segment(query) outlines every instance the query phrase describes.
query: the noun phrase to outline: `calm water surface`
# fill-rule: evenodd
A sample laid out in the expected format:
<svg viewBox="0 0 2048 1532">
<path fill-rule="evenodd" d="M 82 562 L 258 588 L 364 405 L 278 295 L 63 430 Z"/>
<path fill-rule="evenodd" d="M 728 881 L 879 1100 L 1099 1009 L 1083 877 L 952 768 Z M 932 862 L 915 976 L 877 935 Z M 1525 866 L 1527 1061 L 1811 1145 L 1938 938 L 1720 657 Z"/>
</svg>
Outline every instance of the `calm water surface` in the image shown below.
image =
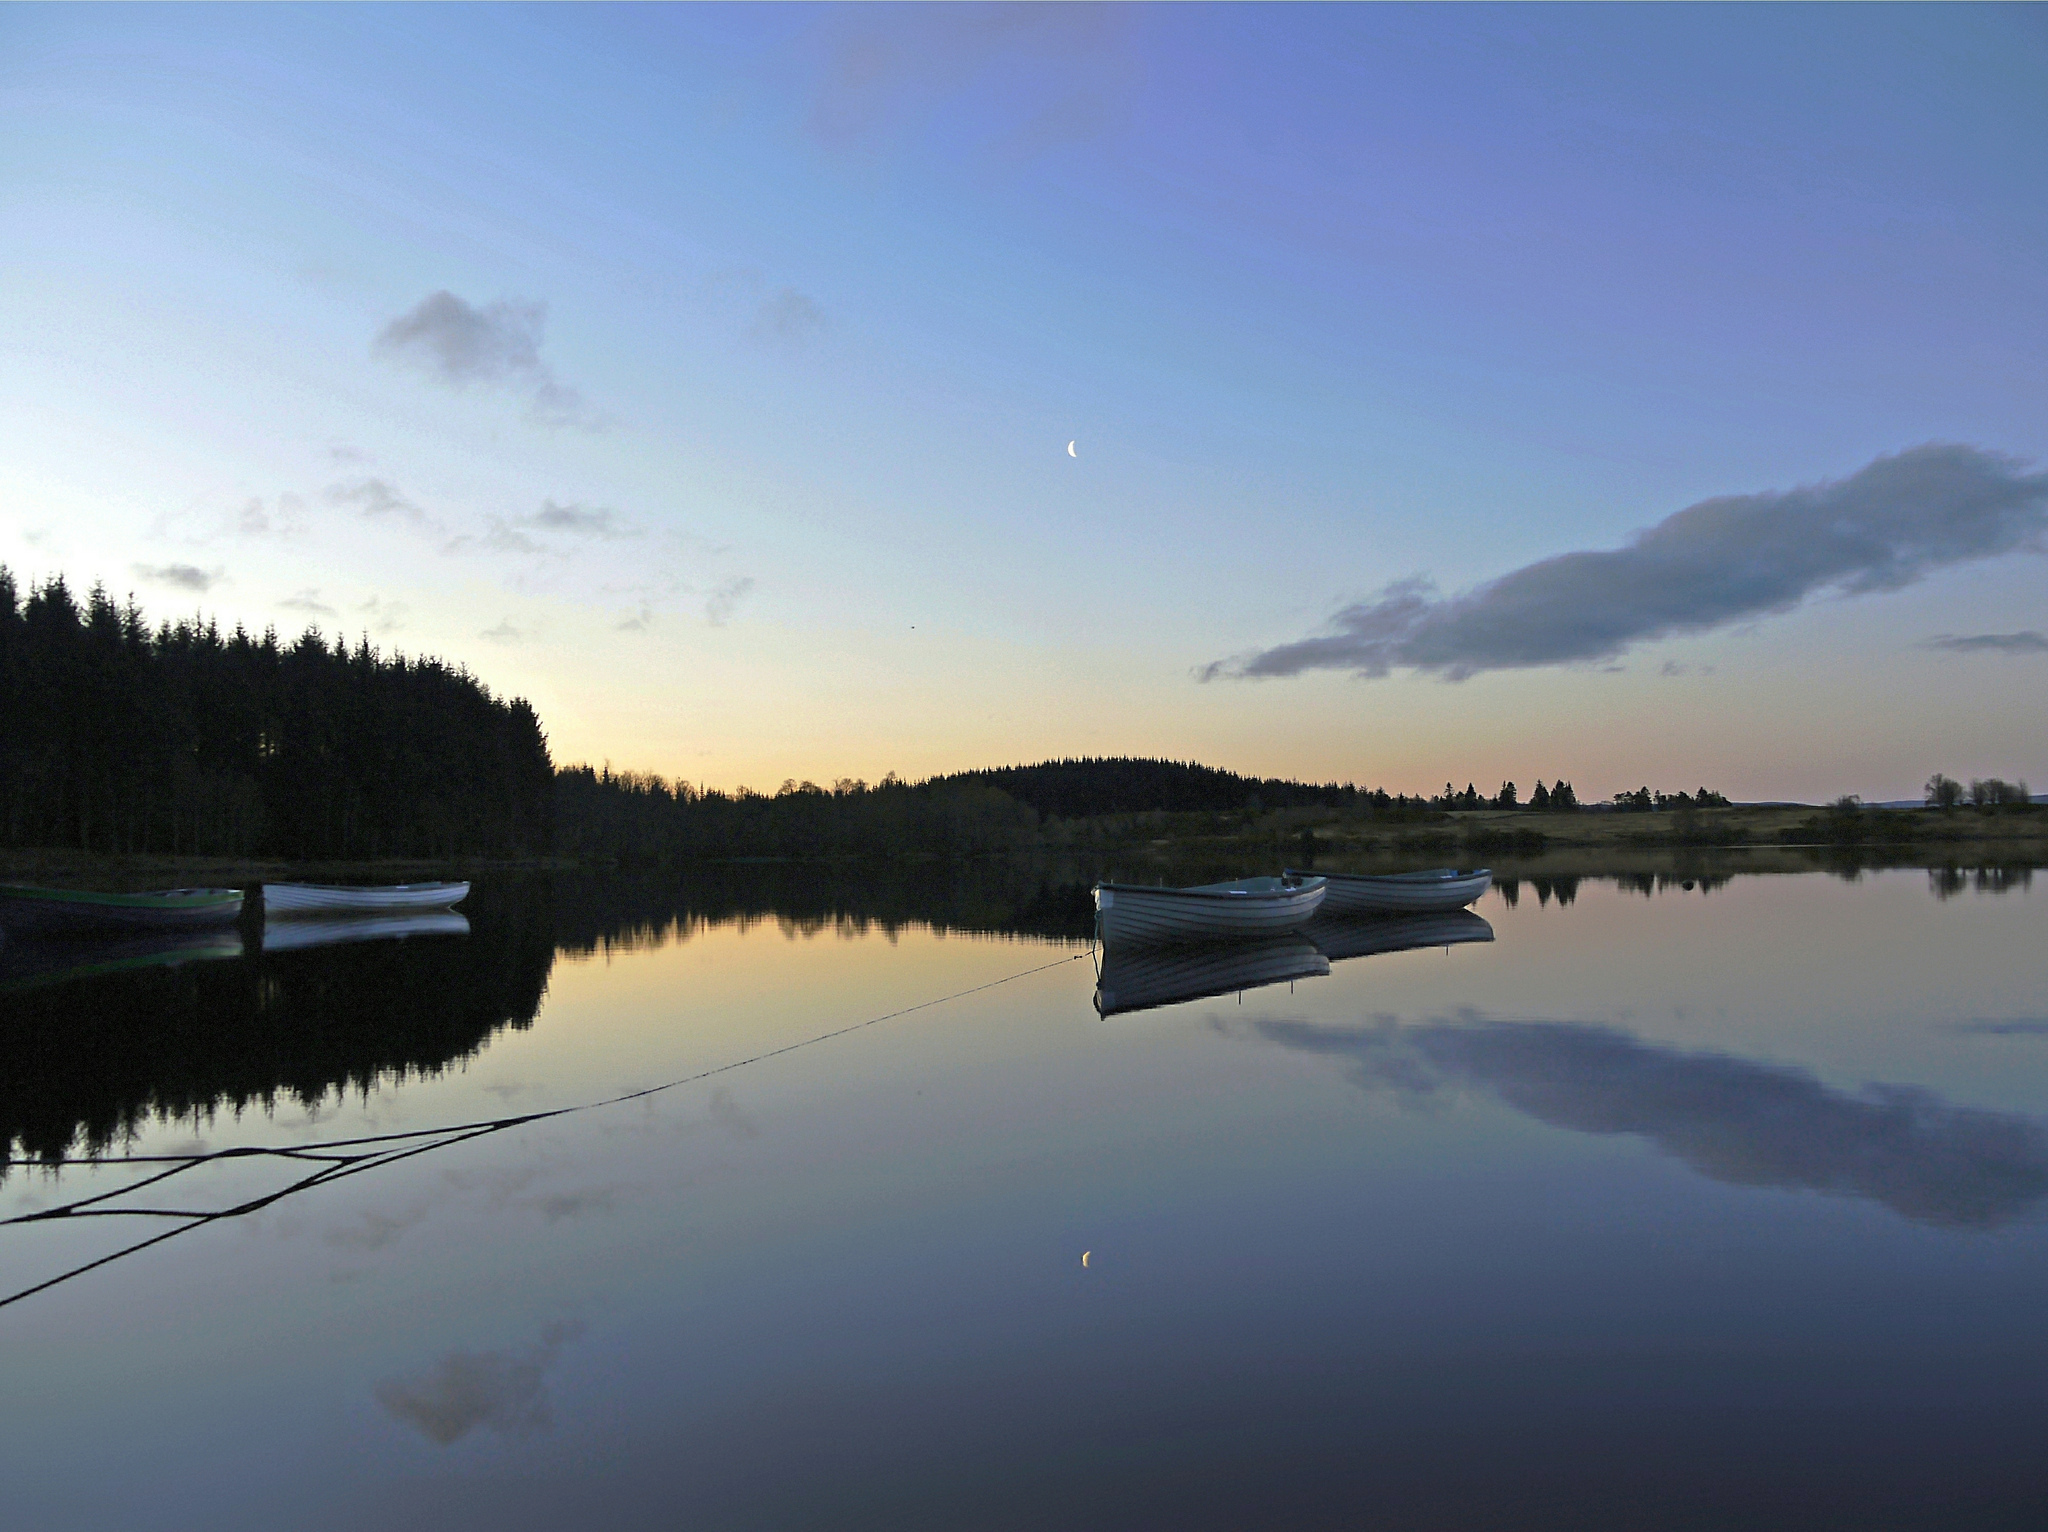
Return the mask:
<svg viewBox="0 0 2048 1532">
<path fill-rule="evenodd" d="M 176 1237 L 0 1309 L 0 1481 L 9 1528 L 158 1527 L 2043 1526 L 2048 1513 L 2048 953 L 2040 894 L 2023 878 L 1958 880 L 1912 871 L 1637 888 L 1597 879 L 1492 893 L 1450 944 L 1337 958 L 1325 974 L 1235 991 L 1247 973 L 1110 970 L 1106 1017 L 1072 888 L 990 901 L 959 892 L 943 930 L 852 894 L 787 896 L 788 919 L 638 889 L 480 888 L 470 930 L 66 976 L 16 948 L 0 997 L 0 1129 L 28 1156 L 302 1146 L 541 1112 L 739 1065 L 636 1100 L 457 1138 Z M 127 1215 L 0 1227 L 0 1293 L 13 1293 L 182 1223 Z M 261 1197 L 330 1163 L 261 1156 L 215 1161 L 96 1206 L 212 1212 Z M 0 1186 L 0 1217 L 130 1187 L 150 1168 L 13 1168 Z"/>
</svg>

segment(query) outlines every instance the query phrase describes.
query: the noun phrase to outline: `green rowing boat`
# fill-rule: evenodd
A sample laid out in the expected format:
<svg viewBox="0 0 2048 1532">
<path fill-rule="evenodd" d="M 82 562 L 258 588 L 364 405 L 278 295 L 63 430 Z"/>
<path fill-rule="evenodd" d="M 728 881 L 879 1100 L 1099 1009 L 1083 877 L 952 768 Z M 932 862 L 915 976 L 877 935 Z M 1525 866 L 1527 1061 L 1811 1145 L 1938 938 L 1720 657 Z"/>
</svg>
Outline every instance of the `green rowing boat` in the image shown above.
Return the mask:
<svg viewBox="0 0 2048 1532">
<path fill-rule="evenodd" d="M 239 889 L 191 888 L 124 894 L 0 885 L 0 928 L 53 934 L 134 930 L 182 929 L 233 924 L 239 915 L 244 895 Z"/>
</svg>

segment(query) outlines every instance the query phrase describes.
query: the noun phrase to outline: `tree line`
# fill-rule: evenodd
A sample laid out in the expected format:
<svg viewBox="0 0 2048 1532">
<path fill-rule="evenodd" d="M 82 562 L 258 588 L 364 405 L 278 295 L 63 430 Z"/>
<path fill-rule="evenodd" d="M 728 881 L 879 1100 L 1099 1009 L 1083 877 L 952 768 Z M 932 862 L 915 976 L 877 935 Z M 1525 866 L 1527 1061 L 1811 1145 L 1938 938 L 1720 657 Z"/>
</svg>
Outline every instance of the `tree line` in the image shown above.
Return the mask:
<svg viewBox="0 0 2048 1532">
<path fill-rule="evenodd" d="M 463 668 L 323 638 L 315 629 L 289 643 L 195 617 L 151 627 L 132 600 L 120 606 L 99 586 L 81 603 L 59 576 L 21 593 L 10 571 L 0 566 L 0 846 L 76 848 L 95 852 L 281 856 L 302 859 L 546 854 L 552 840 L 553 768 L 540 722 L 525 700 L 500 700 Z"/>
<path fill-rule="evenodd" d="M 1999 778 L 1973 779 L 1967 786 L 1945 774 L 1937 772 L 1927 782 L 1924 789 L 1924 802 L 1927 807 L 1951 810 L 1966 802 L 1980 809 L 2014 808 L 2032 805 L 2032 794 L 2025 779 L 2011 783 Z"/>
</svg>

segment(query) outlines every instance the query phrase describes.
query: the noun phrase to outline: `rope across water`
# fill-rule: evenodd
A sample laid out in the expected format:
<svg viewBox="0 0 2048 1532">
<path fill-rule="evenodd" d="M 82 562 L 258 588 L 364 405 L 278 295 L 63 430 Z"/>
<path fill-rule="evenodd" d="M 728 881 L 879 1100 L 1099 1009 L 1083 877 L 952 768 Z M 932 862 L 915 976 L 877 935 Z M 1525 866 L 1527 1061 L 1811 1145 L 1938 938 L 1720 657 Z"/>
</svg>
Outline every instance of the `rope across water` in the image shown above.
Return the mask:
<svg viewBox="0 0 2048 1532">
<path fill-rule="evenodd" d="M 256 1212 L 288 1197 L 427 1152 L 536 1122 L 631 1102 L 696 1083 L 1093 957 L 1091 949 L 662 1083 L 597 1100 L 539 1111 L 430 1128 L 282 1146 L 244 1146 L 182 1154 L 65 1157 L 57 1160 L 8 1159 L 8 1168 L 103 1167 L 152 1164 L 166 1167 L 134 1183 L 57 1206 L 0 1220 L 0 1228 L 99 1217 L 165 1218 L 177 1226 L 0 1298 L 2 1309 L 96 1269 L 213 1222 Z M 227 1160 L 259 1158 L 305 1162 L 318 1167 L 289 1185 L 229 1207 L 210 1210 L 102 1205 L 164 1182 L 201 1166 Z"/>
</svg>

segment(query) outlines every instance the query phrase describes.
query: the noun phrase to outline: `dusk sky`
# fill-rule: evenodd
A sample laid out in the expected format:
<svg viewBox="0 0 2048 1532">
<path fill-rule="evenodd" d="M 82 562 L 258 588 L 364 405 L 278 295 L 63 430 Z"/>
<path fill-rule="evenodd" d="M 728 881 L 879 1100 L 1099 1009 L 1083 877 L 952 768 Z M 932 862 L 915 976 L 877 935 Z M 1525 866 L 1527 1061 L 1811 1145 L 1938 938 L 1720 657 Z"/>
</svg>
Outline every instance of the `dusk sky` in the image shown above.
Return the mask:
<svg viewBox="0 0 2048 1532">
<path fill-rule="evenodd" d="M 1912 796 L 1929 773 L 2048 777 L 2048 12 L 2038 7 L 1051 7 L 1008 8 L 33 8 L 0 11 L 0 563 L 181 613 L 447 656 L 539 709 L 558 761 L 600 760 L 720 786 L 936 772 L 1078 754 L 1140 754 L 1408 791 L 1568 776 L 1587 800 L 1642 783 L 1751 797 Z"/>
</svg>

